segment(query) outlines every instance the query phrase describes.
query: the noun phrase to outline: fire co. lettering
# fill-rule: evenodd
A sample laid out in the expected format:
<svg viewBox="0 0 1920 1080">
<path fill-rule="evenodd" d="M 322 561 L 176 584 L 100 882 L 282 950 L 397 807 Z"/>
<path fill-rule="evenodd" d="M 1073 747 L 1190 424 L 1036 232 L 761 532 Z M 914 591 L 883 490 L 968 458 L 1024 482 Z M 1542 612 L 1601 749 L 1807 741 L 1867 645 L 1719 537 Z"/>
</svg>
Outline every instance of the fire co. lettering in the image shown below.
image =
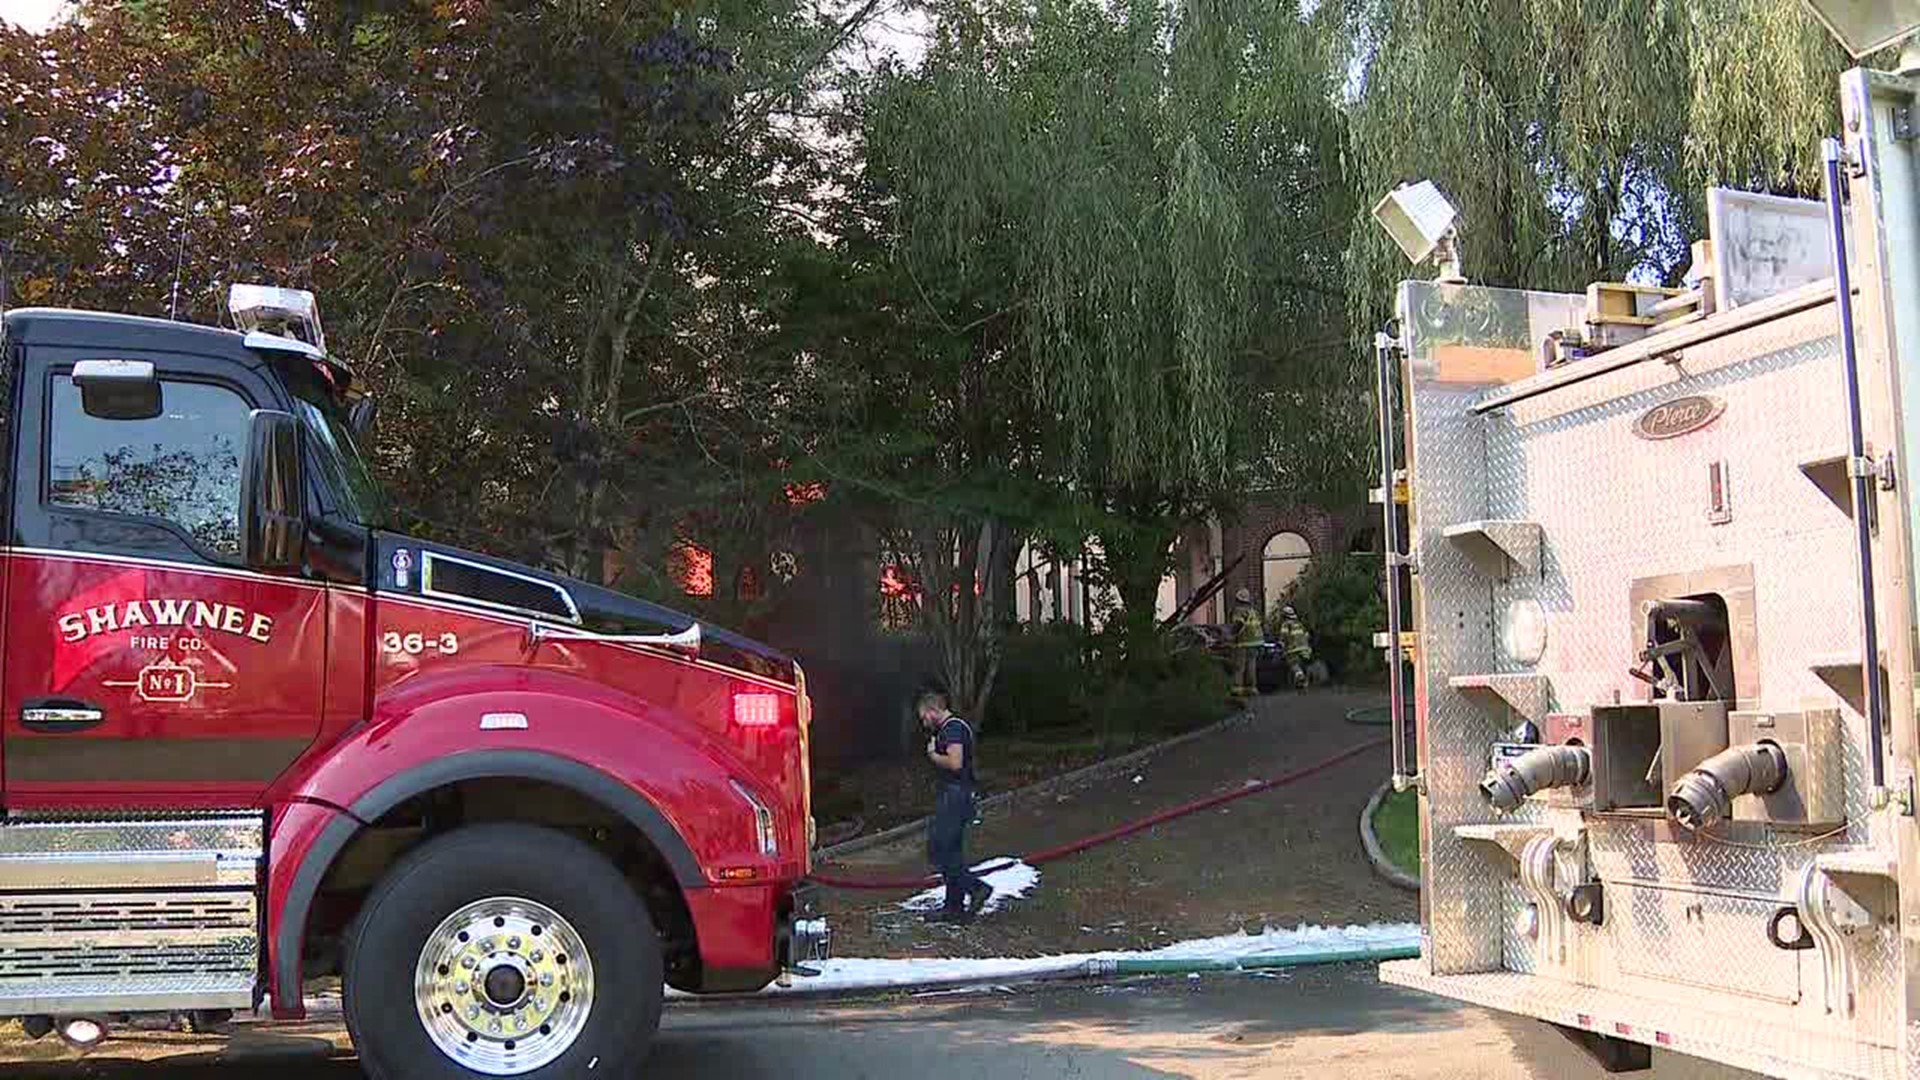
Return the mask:
<svg viewBox="0 0 1920 1080">
<path fill-rule="evenodd" d="M 70 612 L 58 617 L 58 626 L 64 642 L 76 643 L 97 634 L 162 627 L 177 627 L 226 633 L 263 643 L 269 642 L 273 626 L 272 617 L 234 605 L 187 600 L 141 600 L 89 608 L 82 612 Z"/>
</svg>

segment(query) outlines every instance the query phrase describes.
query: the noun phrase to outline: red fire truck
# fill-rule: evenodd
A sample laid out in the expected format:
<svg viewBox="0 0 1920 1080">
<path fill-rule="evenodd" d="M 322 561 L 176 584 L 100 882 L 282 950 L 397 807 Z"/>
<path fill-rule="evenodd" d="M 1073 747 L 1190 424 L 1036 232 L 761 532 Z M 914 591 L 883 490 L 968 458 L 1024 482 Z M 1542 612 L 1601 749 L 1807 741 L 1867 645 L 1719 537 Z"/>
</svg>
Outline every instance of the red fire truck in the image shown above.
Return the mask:
<svg viewBox="0 0 1920 1080">
<path fill-rule="evenodd" d="M 0 339 L 4 442 L 4 649 L 0 651 L 0 1013 L 84 1043 L 130 1014 L 216 1015 L 269 1002 L 277 1019 L 303 1016 L 303 980 L 339 971 L 347 1024 L 374 1077 L 631 1074 L 657 1026 L 665 985 L 695 992 L 756 990 L 825 951 L 825 927 L 796 899 L 810 853 L 809 702 L 801 670 L 788 656 L 685 616 L 578 580 L 383 530 L 378 492 L 356 445 L 372 413 L 347 367 L 329 355 L 310 293 L 237 285 L 229 298 L 237 331 L 96 312 L 38 309 L 6 312 Z"/>
</svg>

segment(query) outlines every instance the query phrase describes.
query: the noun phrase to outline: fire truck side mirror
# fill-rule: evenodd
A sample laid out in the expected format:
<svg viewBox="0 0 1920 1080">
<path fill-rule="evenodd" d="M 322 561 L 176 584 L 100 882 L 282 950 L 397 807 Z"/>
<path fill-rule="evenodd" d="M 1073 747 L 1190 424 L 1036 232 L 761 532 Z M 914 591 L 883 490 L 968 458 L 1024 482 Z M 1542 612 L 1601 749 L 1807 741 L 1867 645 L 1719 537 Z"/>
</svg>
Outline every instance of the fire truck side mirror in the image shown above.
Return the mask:
<svg viewBox="0 0 1920 1080">
<path fill-rule="evenodd" d="M 241 520 L 242 554 L 248 567 L 264 570 L 297 570 L 302 560 L 305 532 L 301 447 L 298 421 L 289 413 L 273 410 L 255 410 L 252 414 L 246 458 L 243 466 Z"/>
<path fill-rule="evenodd" d="M 161 411 L 161 391 L 154 364 L 147 361 L 109 359 L 80 360 L 74 365 L 71 380 L 81 393 L 82 407 L 87 415 L 105 420 L 143 420 L 158 417 Z"/>
</svg>

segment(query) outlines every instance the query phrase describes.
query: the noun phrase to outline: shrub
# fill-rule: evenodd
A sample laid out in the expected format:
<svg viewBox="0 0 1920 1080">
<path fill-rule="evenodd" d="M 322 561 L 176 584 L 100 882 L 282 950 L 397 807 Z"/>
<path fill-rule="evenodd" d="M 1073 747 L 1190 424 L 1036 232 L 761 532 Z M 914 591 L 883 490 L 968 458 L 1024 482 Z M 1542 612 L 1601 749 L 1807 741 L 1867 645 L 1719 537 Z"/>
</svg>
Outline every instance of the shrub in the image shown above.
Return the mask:
<svg viewBox="0 0 1920 1080">
<path fill-rule="evenodd" d="M 999 674 L 989 706 L 989 731 L 1048 743 L 1077 734 L 1093 734 L 1107 749 L 1197 728 L 1227 715 L 1232 709 L 1229 680 L 1216 660 L 1202 649 L 1173 655 L 1160 650 L 1146 656 L 1127 656 L 1117 626 L 1095 634 L 1071 623 L 1059 622 L 1011 628 L 1003 640 Z"/>
<path fill-rule="evenodd" d="M 1373 635 L 1386 626 L 1384 599 L 1380 587 L 1380 557 L 1362 554 L 1328 554 L 1317 557 L 1295 582 L 1282 603 L 1293 605 L 1311 636 L 1316 656 L 1325 660 L 1334 678 L 1350 681 L 1377 678 L 1383 670 L 1383 658 L 1373 645 Z M 1278 611 L 1276 607 L 1273 625 L 1278 625 Z"/>
<path fill-rule="evenodd" d="M 1077 625 L 1065 621 L 1009 627 L 1001 643 L 1001 659 L 995 686 L 988 707 L 988 731 L 1022 735 L 1033 732 L 1088 729 L 1091 725 L 1090 686 L 1094 682 L 1091 635 Z"/>
<path fill-rule="evenodd" d="M 1097 729 L 1109 749 L 1121 744 L 1132 744 L 1199 728 L 1229 715 L 1234 707 L 1230 692 L 1230 680 L 1216 659 L 1200 649 L 1159 657 L 1155 663 L 1118 666 L 1101 684 L 1094 701 Z"/>
</svg>

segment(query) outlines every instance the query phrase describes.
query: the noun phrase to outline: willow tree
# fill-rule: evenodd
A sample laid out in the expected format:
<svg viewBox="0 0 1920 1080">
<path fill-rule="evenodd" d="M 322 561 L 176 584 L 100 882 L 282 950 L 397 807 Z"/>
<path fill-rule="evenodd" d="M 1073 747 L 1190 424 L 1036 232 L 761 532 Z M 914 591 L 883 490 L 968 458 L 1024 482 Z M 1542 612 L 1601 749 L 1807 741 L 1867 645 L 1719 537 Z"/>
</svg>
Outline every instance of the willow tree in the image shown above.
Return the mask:
<svg viewBox="0 0 1920 1080">
<path fill-rule="evenodd" d="M 1410 179 L 1431 178 L 1447 191 L 1464 213 L 1464 252 L 1468 276 L 1488 284 L 1576 290 L 1595 280 L 1678 280 L 1688 266 L 1688 244 L 1703 233 L 1705 188 L 1712 183 L 1808 195 L 1818 189 L 1817 138 L 1838 128 L 1837 77 L 1848 62 L 1798 0 L 1447 0 L 1352 0 L 1347 9 L 1355 181 L 1369 200 Z M 1364 216 L 1355 220 L 1349 279 L 1362 330 L 1381 315 L 1393 281 L 1407 273 L 1398 253 Z"/>
<path fill-rule="evenodd" d="M 1041 454 L 1028 463 L 1086 509 L 1136 646 L 1150 639 L 1155 595 L 1179 524 L 1285 472 L 1264 467 L 1265 434 L 1279 414 L 1313 414 L 1345 361 L 1338 255 L 1349 207 L 1333 64 L 1324 27 L 1293 4 L 1234 0 L 1048 0 L 1039 4 L 953 0 L 936 6 L 934 43 L 921 69 L 889 75 L 867 135 L 869 156 L 886 168 L 900 272 L 936 295 L 957 281 L 993 298 L 980 304 L 1007 331 L 994 341 L 1036 406 Z"/>
<path fill-rule="evenodd" d="M 1817 196 L 1821 183 L 1820 139 L 1840 133 L 1838 76 L 1855 63 L 1808 11 L 1803 0 L 1712 0 L 1687 7 L 1691 93 L 1688 99 L 1688 162 L 1698 181 L 1805 196 Z M 1891 56 L 1871 59 L 1870 64 L 1893 67 Z"/>
</svg>

